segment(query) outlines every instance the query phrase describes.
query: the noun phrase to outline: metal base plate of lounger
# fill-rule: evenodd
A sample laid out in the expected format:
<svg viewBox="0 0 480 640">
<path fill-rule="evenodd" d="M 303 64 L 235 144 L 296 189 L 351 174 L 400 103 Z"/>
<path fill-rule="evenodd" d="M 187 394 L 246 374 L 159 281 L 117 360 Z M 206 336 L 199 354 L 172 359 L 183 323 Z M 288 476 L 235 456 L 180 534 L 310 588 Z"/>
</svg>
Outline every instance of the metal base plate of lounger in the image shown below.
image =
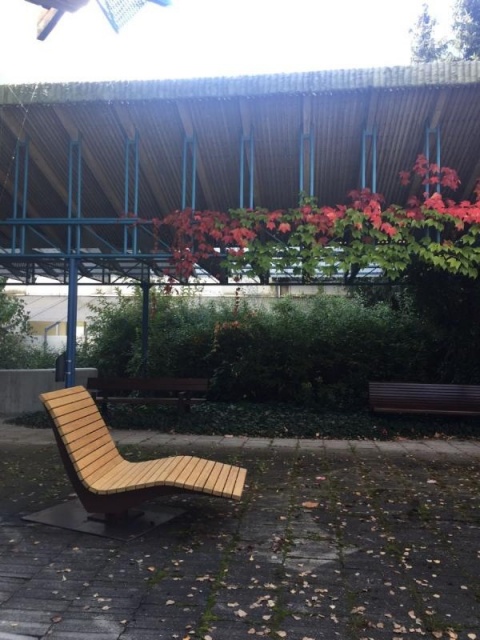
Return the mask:
<svg viewBox="0 0 480 640">
<path fill-rule="evenodd" d="M 123 541 L 132 540 L 184 513 L 184 509 L 167 506 L 163 506 L 157 511 L 144 512 L 140 511 L 130 511 L 128 517 L 115 520 L 106 519 L 104 514 L 88 514 L 78 499 L 75 499 L 35 513 L 22 517 L 23 520 L 90 534 Z"/>
</svg>

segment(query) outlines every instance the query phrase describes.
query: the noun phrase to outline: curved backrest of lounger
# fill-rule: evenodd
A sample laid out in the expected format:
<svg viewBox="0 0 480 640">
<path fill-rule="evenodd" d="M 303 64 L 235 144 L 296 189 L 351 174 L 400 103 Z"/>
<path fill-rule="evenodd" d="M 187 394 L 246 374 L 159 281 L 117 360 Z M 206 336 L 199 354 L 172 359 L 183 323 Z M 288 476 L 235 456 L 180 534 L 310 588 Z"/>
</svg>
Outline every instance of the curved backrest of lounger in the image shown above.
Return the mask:
<svg viewBox="0 0 480 640">
<path fill-rule="evenodd" d="M 52 420 L 79 478 L 84 485 L 89 488 L 98 473 L 104 474 L 117 465 L 123 460 L 97 407 L 89 392 L 80 386 L 43 394 L 40 397 Z"/>
</svg>

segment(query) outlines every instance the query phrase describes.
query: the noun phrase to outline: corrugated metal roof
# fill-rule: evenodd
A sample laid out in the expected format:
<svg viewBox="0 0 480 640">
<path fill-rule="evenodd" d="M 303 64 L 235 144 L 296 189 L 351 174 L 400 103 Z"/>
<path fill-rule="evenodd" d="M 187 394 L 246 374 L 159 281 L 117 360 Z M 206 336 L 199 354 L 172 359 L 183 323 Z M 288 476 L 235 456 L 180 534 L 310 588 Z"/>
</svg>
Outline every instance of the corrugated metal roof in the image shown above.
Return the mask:
<svg viewBox="0 0 480 640">
<path fill-rule="evenodd" d="M 369 89 L 388 89 L 416 87 L 431 87 L 476 84 L 480 78 L 480 61 L 459 61 L 449 62 L 440 61 L 410 66 L 381 67 L 368 69 L 350 69 L 249 76 L 204 78 L 172 80 L 154 80 L 94 82 L 56 83 L 36 85 L 11 85 L 0 87 L 0 104 L 23 104 L 27 103 L 60 104 L 74 102 L 168 100 L 212 98 L 225 99 L 241 96 L 260 96 L 284 94 L 314 94 L 341 91 L 355 91 Z"/>
<path fill-rule="evenodd" d="M 26 207 L 28 218 L 64 218 L 68 207 L 68 152 L 70 140 L 82 140 L 82 182 L 81 215 L 90 218 L 117 218 L 125 212 L 125 141 L 139 135 L 139 172 L 138 215 L 144 219 L 160 218 L 181 206 L 183 177 L 182 158 L 184 139 L 195 136 L 197 147 L 196 180 L 196 209 L 226 210 L 240 206 L 240 138 L 251 134 L 254 140 L 254 205 L 272 209 L 296 206 L 300 189 L 300 132 L 311 132 L 314 139 L 314 191 L 321 204 L 345 203 L 347 192 L 360 186 L 361 148 L 362 131 L 377 131 L 377 189 L 390 202 L 403 203 L 411 192 L 399 184 L 398 171 L 409 169 L 425 147 L 425 123 L 441 131 L 441 164 L 458 170 L 462 183 L 459 197 L 468 198 L 480 173 L 480 61 L 424 64 L 412 67 L 330 71 L 233 78 L 0 86 L 0 251 L 10 246 L 10 230 L 1 223 L 12 216 L 15 185 L 15 157 L 17 141 L 29 140 L 28 190 Z M 124 236 L 122 227 L 104 226 L 84 234 L 81 245 L 89 250 L 100 249 L 108 256 L 110 245 L 120 246 Z M 66 230 L 59 227 L 43 230 L 55 245 L 65 246 Z M 144 234 L 140 238 L 145 255 L 152 251 L 152 238 Z M 42 244 L 39 235 L 28 235 L 30 250 Z M 129 210 L 132 205 L 132 171 L 129 173 Z M 52 271 L 62 271 L 52 260 Z M 22 206 L 21 186 L 17 206 Z"/>
</svg>

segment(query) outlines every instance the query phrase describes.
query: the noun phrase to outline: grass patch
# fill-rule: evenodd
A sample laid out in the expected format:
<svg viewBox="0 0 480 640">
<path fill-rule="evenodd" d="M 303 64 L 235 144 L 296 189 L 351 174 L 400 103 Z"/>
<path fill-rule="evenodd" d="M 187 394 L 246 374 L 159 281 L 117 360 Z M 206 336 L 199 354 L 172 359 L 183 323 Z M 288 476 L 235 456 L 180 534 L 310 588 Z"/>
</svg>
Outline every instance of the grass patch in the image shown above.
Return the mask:
<svg viewBox="0 0 480 640">
<path fill-rule="evenodd" d="M 149 405 L 111 405 L 105 420 L 110 426 L 120 429 L 149 429 L 161 432 L 172 432 L 182 434 L 225 435 L 276 438 L 322 438 L 392 440 L 400 438 L 416 439 L 437 437 L 478 438 L 480 433 L 477 417 L 462 418 L 416 415 L 376 415 L 366 410 L 348 413 L 317 410 L 287 404 L 227 403 L 207 402 L 192 407 L 192 411 L 179 416 L 174 408 Z M 7 422 L 32 428 L 50 428 L 45 412 L 34 412 L 10 418 Z"/>
</svg>

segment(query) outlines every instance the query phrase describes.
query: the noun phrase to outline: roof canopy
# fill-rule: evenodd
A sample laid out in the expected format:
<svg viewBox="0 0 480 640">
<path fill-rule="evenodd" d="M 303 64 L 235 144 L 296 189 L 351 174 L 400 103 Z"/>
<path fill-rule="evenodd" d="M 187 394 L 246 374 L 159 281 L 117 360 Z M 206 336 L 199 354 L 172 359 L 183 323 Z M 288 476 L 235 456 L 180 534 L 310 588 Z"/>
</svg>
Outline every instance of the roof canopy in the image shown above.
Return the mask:
<svg viewBox="0 0 480 640">
<path fill-rule="evenodd" d="M 480 172 L 480 62 L 442 62 L 408 67 L 331 71 L 282 75 L 184 80 L 0 86 L 0 273 L 28 282 L 39 272 L 64 281 L 68 256 L 81 254 L 81 273 L 106 282 L 112 273 L 147 280 L 168 263 L 168 239 L 157 239 L 151 228 L 137 223 L 162 217 L 179 208 L 220 210 L 251 205 L 272 209 L 296 206 L 302 189 L 318 197 L 319 204 L 345 203 L 349 190 L 367 185 L 384 194 L 388 202 L 404 203 L 410 192 L 399 184 L 398 172 L 411 167 L 417 155 L 427 150 L 441 156 L 441 164 L 457 169 L 462 181 L 460 197 L 469 198 Z"/>
</svg>

